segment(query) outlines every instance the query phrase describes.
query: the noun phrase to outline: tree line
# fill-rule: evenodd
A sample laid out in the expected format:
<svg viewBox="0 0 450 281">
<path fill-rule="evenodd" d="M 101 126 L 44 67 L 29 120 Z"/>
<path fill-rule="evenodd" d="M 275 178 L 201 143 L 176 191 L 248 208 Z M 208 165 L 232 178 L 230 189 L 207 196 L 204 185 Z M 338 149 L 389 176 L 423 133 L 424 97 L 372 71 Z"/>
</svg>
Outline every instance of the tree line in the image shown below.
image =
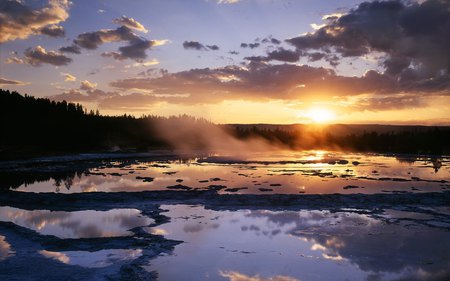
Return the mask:
<svg viewBox="0 0 450 281">
<path fill-rule="evenodd" d="M 335 134 L 332 126 L 316 129 L 304 125 L 268 128 L 258 126 L 216 125 L 204 119 L 183 115 L 168 117 L 149 115 L 137 117 L 125 114 L 121 116 L 105 116 L 96 111 L 88 110 L 81 105 L 64 101 L 58 102 L 45 98 L 40 98 L 0 89 L 0 159 L 26 158 L 35 156 L 70 153 L 106 151 L 119 146 L 122 150 L 145 151 L 157 149 L 173 149 L 173 145 L 161 133 L 161 129 L 174 130 L 181 128 L 189 128 L 186 132 L 186 137 L 195 140 L 195 132 L 201 130 L 208 131 L 213 127 L 220 128 L 236 138 L 243 140 L 254 138 L 261 138 L 271 143 L 293 149 L 340 149 L 358 151 L 363 151 L 440 154 L 449 152 L 450 127 L 412 127 L 408 129 L 379 132 L 366 130 L 364 126 L 344 134 Z M 202 143 L 198 143 L 197 148 L 201 148 Z"/>
</svg>

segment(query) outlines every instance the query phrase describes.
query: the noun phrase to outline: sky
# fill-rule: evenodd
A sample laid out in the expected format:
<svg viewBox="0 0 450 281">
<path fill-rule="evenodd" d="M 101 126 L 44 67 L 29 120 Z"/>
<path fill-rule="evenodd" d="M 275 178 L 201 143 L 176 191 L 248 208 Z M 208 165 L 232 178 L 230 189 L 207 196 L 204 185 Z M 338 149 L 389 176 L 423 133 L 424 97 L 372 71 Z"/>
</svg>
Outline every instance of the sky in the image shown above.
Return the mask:
<svg viewBox="0 0 450 281">
<path fill-rule="evenodd" d="M 450 0 L 363 1 L 359 0 L 76 0 L 0 0 L 0 87 L 39 97 L 76 102 L 107 115 L 172 115 L 187 114 L 221 123 L 360 123 L 450 125 Z"/>
</svg>

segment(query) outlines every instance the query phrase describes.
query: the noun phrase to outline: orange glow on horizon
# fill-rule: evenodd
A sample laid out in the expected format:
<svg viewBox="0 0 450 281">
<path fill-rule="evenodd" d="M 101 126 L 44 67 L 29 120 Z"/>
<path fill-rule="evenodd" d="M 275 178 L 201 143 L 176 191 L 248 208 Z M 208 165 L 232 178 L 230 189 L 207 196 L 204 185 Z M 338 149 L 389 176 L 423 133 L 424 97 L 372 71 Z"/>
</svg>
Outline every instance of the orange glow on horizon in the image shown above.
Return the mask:
<svg viewBox="0 0 450 281">
<path fill-rule="evenodd" d="M 327 123 L 332 121 L 335 120 L 335 113 L 327 109 L 323 108 L 312 108 L 306 113 L 306 117 L 310 119 L 312 122 L 317 123 Z"/>
</svg>

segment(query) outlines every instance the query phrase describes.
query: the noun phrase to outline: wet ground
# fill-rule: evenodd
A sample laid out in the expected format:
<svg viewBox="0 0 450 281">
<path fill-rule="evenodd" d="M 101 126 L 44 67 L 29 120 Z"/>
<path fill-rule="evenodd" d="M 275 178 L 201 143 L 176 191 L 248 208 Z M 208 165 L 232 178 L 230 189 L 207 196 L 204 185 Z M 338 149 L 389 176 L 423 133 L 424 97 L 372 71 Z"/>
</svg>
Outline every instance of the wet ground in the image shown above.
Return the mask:
<svg viewBox="0 0 450 281">
<path fill-rule="evenodd" d="M 282 152 L 242 157 L 207 155 L 193 157 L 129 155 L 112 159 L 110 155 L 67 158 L 40 159 L 28 162 L 3 162 L 0 166 L 0 280 L 227 280 L 231 281 L 354 280 L 450 280 L 450 157 L 428 156 L 349 154 L 312 151 L 302 153 Z M 33 271 L 28 270 L 30 264 L 36 265 Z"/>
</svg>

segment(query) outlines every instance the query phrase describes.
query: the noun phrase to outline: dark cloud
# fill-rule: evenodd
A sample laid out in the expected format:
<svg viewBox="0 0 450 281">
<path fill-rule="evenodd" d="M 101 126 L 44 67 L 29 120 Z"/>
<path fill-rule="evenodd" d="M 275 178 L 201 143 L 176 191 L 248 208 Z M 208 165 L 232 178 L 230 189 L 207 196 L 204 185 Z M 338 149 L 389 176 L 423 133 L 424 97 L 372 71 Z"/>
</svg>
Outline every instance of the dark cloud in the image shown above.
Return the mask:
<svg viewBox="0 0 450 281">
<path fill-rule="evenodd" d="M 101 45 L 105 43 L 112 42 L 126 41 L 131 42 L 141 40 L 137 35 L 133 33 L 131 29 L 125 26 L 121 26 L 116 29 L 104 29 L 97 31 L 93 32 L 89 32 L 83 33 L 77 36 L 77 37 L 74 41 L 75 44 L 83 48 L 93 50 L 91 49 L 96 49 Z"/>
<path fill-rule="evenodd" d="M 182 100 L 187 103 L 217 102 L 227 99 L 247 99 L 251 100 L 272 99 L 299 99 L 313 96 L 319 93 L 331 93 L 336 96 L 355 95 L 368 92 L 376 92 L 381 85 L 384 92 L 390 92 L 396 90 L 396 82 L 380 74 L 376 75 L 371 73 L 359 78 L 339 76 L 329 69 L 286 64 L 280 65 L 272 65 L 265 63 L 252 62 L 242 67 L 234 66 L 212 69 L 195 69 L 174 73 L 167 73 L 155 78 L 134 78 L 115 81 L 110 85 L 122 89 L 140 89 L 151 90 L 156 94 L 163 94 L 167 95 L 183 93 L 188 93 L 189 97 Z M 217 93 L 212 96 L 212 92 Z"/>
<path fill-rule="evenodd" d="M 70 4 L 69 0 L 50 0 L 47 6 L 42 8 L 34 9 L 24 5 L 22 1 L 6 0 L 2 0 L 0 3 L 0 43 L 20 39 L 25 39 L 31 35 L 42 34 L 53 36 L 57 30 L 51 27 L 66 20 L 69 16 L 68 11 Z"/>
<path fill-rule="evenodd" d="M 146 52 L 146 50 L 150 49 L 151 47 L 155 45 L 155 41 L 143 40 L 135 40 L 137 41 L 130 42 L 130 44 L 126 46 L 120 47 L 119 48 L 120 53 L 122 57 L 138 60 L 142 60 L 146 58 L 147 57 Z"/>
<path fill-rule="evenodd" d="M 244 59 L 255 62 L 268 62 L 273 60 L 287 62 L 296 62 L 300 59 L 300 54 L 296 51 L 288 50 L 283 48 L 279 48 L 277 49 L 272 51 L 268 51 L 267 56 L 255 56 L 245 57 Z"/>
<path fill-rule="evenodd" d="M 62 52 L 67 53 L 80 54 L 81 52 L 81 48 L 79 46 L 72 44 L 74 45 L 68 46 L 67 46 L 59 48 L 59 51 Z"/>
<path fill-rule="evenodd" d="M 273 45 L 274 44 L 278 45 L 281 44 L 281 41 L 277 39 L 273 38 L 272 37 L 270 41 Z"/>
<path fill-rule="evenodd" d="M 277 39 L 272 37 L 273 36 L 268 36 L 270 37 L 267 37 L 261 40 L 261 43 L 267 43 L 265 44 L 270 43 L 276 45 L 282 44 L 281 43 L 281 41 Z"/>
<path fill-rule="evenodd" d="M 184 41 L 183 44 L 183 48 L 185 49 L 189 49 L 203 51 L 207 50 L 205 46 L 199 42 L 195 41 Z"/>
<path fill-rule="evenodd" d="M 282 48 L 278 48 L 278 49 L 268 52 L 267 57 L 268 60 L 274 60 L 288 62 L 295 62 L 299 60 L 300 56 L 300 55 L 297 51 L 293 51 Z"/>
<path fill-rule="evenodd" d="M 200 51 L 206 51 L 211 50 L 216 51 L 220 49 L 217 45 L 205 45 L 199 42 L 195 41 L 184 41 L 183 43 L 183 47 L 184 49 L 188 49 Z"/>
<path fill-rule="evenodd" d="M 121 106 L 119 103 L 129 99 L 126 104 L 141 107 L 143 102 L 149 105 L 158 102 L 166 102 L 176 104 L 198 104 L 217 103 L 226 100 L 240 100 L 259 101 L 278 100 L 311 101 L 319 99 L 341 100 L 354 110 L 369 110 L 376 111 L 390 109 L 400 109 L 408 107 L 419 107 L 426 106 L 430 98 L 448 95 L 448 91 L 444 90 L 450 87 L 446 79 L 428 81 L 431 85 L 420 83 L 405 83 L 388 75 L 374 71 L 369 71 L 360 77 L 348 77 L 339 75 L 332 69 L 302 65 L 285 64 L 275 65 L 267 63 L 267 57 L 253 57 L 250 62 L 241 66 L 230 66 L 219 68 L 193 69 L 174 73 L 163 72 L 156 76 L 132 78 L 114 81 L 110 85 L 121 90 L 140 89 L 147 91 L 151 91 L 152 95 L 144 95 L 122 96 L 116 99 L 108 100 L 108 107 Z"/>
<path fill-rule="evenodd" d="M 65 35 L 65 29 L 61 26 L 54 25 L 50 26 L 44 27 L 40 29 L 40 33 L 51 37 L 64 37 Z"/>
<path fill-rule="evenodd" d="M 268 60 L 267 56 L 248 56 L 250 57 L 245 57 L 244 59 L 249 61 L 252 62 L 259 63 L 263 62 L 267 62 Z"/>
<path fill-rule="evenodd" d="M 72 62 L 71 58 L 67 57 L 60 53 L 55 51 L 49 51 L 45 50 L 42 46 L 36 46 L 35 48 L 31 48 L 27 49 L 24 53 L 24 57 L 20 58 L 14 57 L 7 60 L 8 63 L 27 64 L 34 66 L 40 66 L 43 64 L 50 64 L 56 66 L 60 66 L 67 65 Z"/>
<path fill-rule="evenodd" d="M 206 47 L 209 49 L 214 51 L 219 50 L 219 47 L 216 45 L 207 45 Z"/>
<path fill-rule="evenodd" d="M 228 53 L 233 55 L 237 55 L 240 53 L 236 51 L 230 51 Z"/>
<path fill-rule="evenodd" d="M 97 31 L 80 34 L 74 41 L 75 46 L 91 50 L 96 49 L 101 45 L 105 43 L 127 41 L 128 45 L 120 47 L 119 48 L 118 52 L 111 52 L 103 53 L 102 56 L 112 57 L 119 60 L 129 59 L 142 60 L 147 57 L 146 51 L 155 46 L 161 45 L 165 43 L 165 40 L 150 40 L 137 36 L 131 29 L 126 26 L 122 26 L 115 29 L 104 29 Z"/>
<path fill-rule="evenodd" d="M 325 25 L 314 32 L 306 35 L 293 38 L 286 40 L 301 52 L 312 50 L 321 50 L 325 52 L 332 52 L 343 57 L 354 57 L 368 55 L 374 52 L 382 52 L 384 56 L 380 63 L 385 67 L 385 73 L 404 81 L 409 80 L 423 83 L 428 79 L 437 79 L 443 76 L 448 76 L 450 69 L 450 0 L 430 0 L 419 3 L 411 1 L 390 1 L 377 1 L 361 3 L 358 7 L 341 16 L 327 17 Z"/>
<path fill-rule="evenodd" d="M 241 43 L 240 47 L 243 48 L 247 48 L 254 49 L 260 46 L 260 43 Z"/>
<path fill-rule="evenodd" d="M 24 85 L 28 84 L 25 82 L 20 81 L 16 80 L 7 79 L 2 77 L 0 77 L 0 86 L 13 85 L 19 86 Z"/>
</svg>

